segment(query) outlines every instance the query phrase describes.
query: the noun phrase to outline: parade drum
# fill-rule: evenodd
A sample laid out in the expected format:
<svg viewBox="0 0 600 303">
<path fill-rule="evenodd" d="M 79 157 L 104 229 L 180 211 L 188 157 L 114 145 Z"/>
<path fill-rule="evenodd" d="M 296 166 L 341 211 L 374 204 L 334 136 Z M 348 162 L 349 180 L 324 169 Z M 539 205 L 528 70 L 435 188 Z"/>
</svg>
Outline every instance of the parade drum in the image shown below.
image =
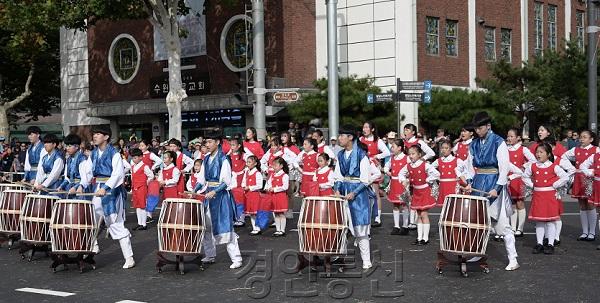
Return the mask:
<svg viewBox="0 0 600 303">
<path fill-rule="evenodd" d="M 348 219 L 347 202 L 340 198 L 334 197 L 305 197 L 303 201 L 298 222 L 299 248 L 300 253 L 304 253 L 321 255 L 336 254 L 345 254 L 348 228 Z"/>
<path fill-rule="evenodd" d="M 2 197 L 0 201 L 0 232 L 8 234 L 20 234 L 20 224 L 19 220 L 24 202 L 27 195 L 32 193 L 31 191 L 21 190 L 8 189 L 3 192 Z"/>
<path fill-rule="evenodd" d="M 205 215 L 203 202 L 196 199 L 183 199 L 171 198 L 163 201 L 163 205 L 160 214 L 157 226 L 158 232 L 159 252 L 163 252 L 172 253 L 180 255 L 185 254 L 196 255 L 201 253 L 202 241 L 204 234 L 204 229 Z"/>
<path fill-rule="evenodd" d="M 27 190 L 27 187 L 23 185 L 19 184 L 7 183 L 0 183 L 0 201 L 2 200 L 2 196 L 5 190 Z"/>
<path fill-rule="evenodd" d="M 91 201 L 86 200 L 64 199 L 53 203 L 50 225 L 50 232 L 52 247 L 52 251 L 55 253 L 69 254 L 74 253 L 91 253 L 97 238 L 98 228 L 98 224 L 95 218 L 94 207 Z"/>
<path fill-rule="evenodd" d="M 51 196 L 30 194 L 25 197 L 25 201 L 21 210 L 20 220 L 21 228 L 21 241 L 23 241 L 38 244 L 50 244 L 50 222 L 53 203 L 59 200 L 59 198 Z"/>
<path fill-rule="evenodd" d="M 474 196 L 450 194 L 446 197 L 444 203 L 440 216 L 439 224 L 440 242 L 440 247 L 441 251 L 462 255 L 466 255 L 481 256 L 485 254 L 491 228 L 491 221 L 488 212 L 488 202 L 486 198 Z"/>
</svg>

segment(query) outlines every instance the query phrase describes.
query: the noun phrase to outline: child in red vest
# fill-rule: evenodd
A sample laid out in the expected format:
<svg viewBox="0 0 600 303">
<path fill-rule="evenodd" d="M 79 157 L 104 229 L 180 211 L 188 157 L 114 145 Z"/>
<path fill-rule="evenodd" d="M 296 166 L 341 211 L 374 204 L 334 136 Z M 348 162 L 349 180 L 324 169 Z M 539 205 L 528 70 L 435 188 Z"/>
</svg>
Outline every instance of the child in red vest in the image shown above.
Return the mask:
<svg viewBox="0 0 600 303">
<path fill-rule="evenodd" d="M 408 158 L 403 151 L 404 147 L 403 140 L 399 139 L 394 139 L 390 141 L 392 155 L 389 161 L 384 165 L 384 173 L 390 177 L 390 181 L 387 196 L 389 202 L 393 204 L 393 211 L 394 227 L 390 235 L 408 235 L 409 212 L 407 204 L 401 197 L 406 189 L 399 180 L 398 176 L 400 172 L 408 163 Z M 400 227 L 400 211 L 402 211 L 403 224 Z"/>
<path fill-rule="evenodd" d="M 596 153 L 587 158 L 580 166 L 580 170 L 588 177 L 593 178 L 592 189 L 592 193 L 588 201 L 593 204 L 598 208 L 600 205 L 600 153 Z M 597 250 L 600 250 L 600 246 L 597 246 Z"/>
<path fill-rule="evenodd" d="M 418 216 L 417 225 L 418 236 L 413 245 L 425 245 L 429 243 L 429 232 L 430 226 L 428 210 L 436 205 L 436 200 L 432 197 L 430 184 L 439 178 L 440 174 L 432 165 L 423 160 L 424 153 L 419 145 L 414 145 L 409 148 L 408 153 L 410 163 L 400 170 L 399 177 L 399 181 L 404 183 L 405 187 L 411 186 L 412 198 L 410 208 L 416 211 Z"/>
<path fill-rule="evenodd" d="M 175 166 L 180 172 L 179 179 L 177 185 L 177 192 L 182 194 L 185 189 L 185 180 L 184 173 L 189 173 L 192 169 L 194 164 L 194 160 L 189 157 L 182 152 L 181 153 L 182 147 L 181 141 L 173 138 L 169 140 L 168 149 L 176 154 L 175 155 L 172 162 Z"/>
<path fill-rule="evenodd" d="M 546 254 L 554 254 L 554 242 L 556 235 L 556 226 L 554 222 L 560 218 L 560 203 L 557 197 L 557 189 L 568 182 L 570 175 L 558 165 L 553 163 L 554 158 L 552 152 L 552 147 L 547 143 L 542 143 L 536 149 L 536 156 L 537 162 L 527 166 L 522 178 L 525 185 L 533 188 L 532 200 L 529 215 L 529 219 L 536 222 L 536 236 L 537 244 L 533 251 L 534 255 L 543 252 Z M 544 248 L 543 241 L 545 233 L 548 238 L 548 245 Z"/>
<path fill-rule="evenodd" d="M 580 171 L 580 165 L 587 159 L 598 152 L 599 150 L 597 146 L 595 146 L 596 137 L 594 133 L 588 130 L 580 131 L 580 146 L 572 148 L 562 155 L 562 159 L 575 162 L 575 167 L 577 171 L 575 174 L 572 189 L 572 197 L 578 199 L 580 208 L 580 218 L 582 229 L 582 233 L 577 240 L 580 241 L 595 241 L 596 224 L 598 217 L 594 204 L 588 201 L 589 197 L 586 193 L 586 186 L 584 173 Z"/>
<path fill-rule="evenodd" d="M 139 148 L 135 148 L 130 151 L 130 155 L 132 156 L 131 170 L 132 188 L 132 206 L 136 209 L 136 213 L 138 224 L 133 230 L 146 230 L 146 219 L 147 215 L 146 210 L 147 195 L 149 182 L 154 179 L 154 174 L 148 165 L 143 162 L 143 153 Z"/>
<path fill-rule="evenodd" d="M 265 186 L 265 191 L 269 193 L 271 200 L 272 209 L 275 216 L 276 232 L 272 235 L 275 237 L 285 236 L 286 218 L 285 213 L 288 209 L 289 199 L 288 201 L 287 190 L 289 186 L 289 177 L 288 175 L 289 169 L 285 160 L 280 157 L 278 157 L 273 160 L 272 167 L 273 171 L 268 180 Z"/>
<path fill-rule="evenodd" d="M 438 143 L 440 147 L 440 158 L 436 159 L 432 164 L 433 167 L 438 170 L 440 174 L 439 185 L 439 193 L 437 201 L 438 206 L 443 206 L 446 196 L 457 193 L 458 191 L 459 179 L 462 186 L 466 186 L 467 182 L 466 181 L 468 174 L 467 168 L 464 161 L 452 155 L 452 141 L 445 139 L 441 139 Z"/>
<path fill-rule="evenodd" d="M 245 194 L 242 186 L 242 182 L 246 166 L 246 162 L 247 154 L 244 153 L 242 139 L 238 137 L 239 138 L 233 138 L 230 142 L 230 153 L 229 157 L 231 161 L 232 179 L 231 192 L 233 196 L 236 207 L 236 222 L 234 222 L 234 227 L 240 227 L 245 225 L 244 221 L 245 219 L 244 215 L 245 203 Z"/>
<path fill-rule="evenodd" d="M 196 185 L 198 184 L 198 178 L 197 174 L 201 172 L 200 171 L 202 166 L 202 159 L 198 159 L 194 161 L 194 166 L 192 172 L 192 173 L 186 184 L 186 188 L 188 192 L 195 192 L 199 189 L 196 189 Z M 204 199 L 199 199 L 198 196 L 195 197 L 202 201 Z"/>
<path fill-rule="evenodd" d="M 242 179 L 241 186 L 244 190 L 245 194 L 245 213 L 250 216 L 253 229 L 250 233 L 250 235 L 257 235 L 261 233 L 260 229 L 256 224 L 256 216 L 260 203 L 260 192 L 263 187 L 263 176 L 260 169 L 260 165 L 257 157 L 251 154 L 246 161 L 246 168 Z"/>
<path fill-rule="evenodd" d="M 311 138 L 306 138 L 303 142 L 303 151 L 298 155 L 296 163 L 297 168 L 300 172 L 302 176 L 301 180 L 300 189 L 302 196 L 318 196 L 318 187 L 315 181 L 313 181 L 316 172 L 318 168 L 318 163 L 317 159 L 318 157 L 316 140 Z"/>
<path fill-rule="evenodd" d="M 181 175 L 180 170 L 174 165 L 173 161 L 176 157 L 176 153 L 172 151 L 165 151 L 163 158 L 164 166 L 159 173 L 158 178 L 159 183 L 163 189 L 163 199 L 176 198 L 180 198 L 180 193 L 178 189 L 178 185 Z"/>
<path fill-rule="evenodd" d="M 475 132 L 474 127 L 470 124 L 466 124 L 461 128 L 460 141 L 456 144 L 455 144 L 452 150 L 454 155 L 458 158 L 464 161 L 466 160 L 469 154 L 469 147 L 472 141 Z"/>
<path fill-rule="evenodd" d="M 523 230 L 526 217 L 526 212 L 524 200 L 524 184 L 521 177 L 523 171 L 527 163 L 534 163 L 537 161 L 534 156 L 528 148 L 522 146 L 520 133 L 519 129 L 511 128 L 507 133 L 506 141 L 509 153 L 510 168 L 508 177 L 509 181 L 509 185 L 508 189 L 513 203 L 513 213 L 511 216 L 511 224 L 515 237 L 523 237 Z"/>
<path fill-rule="evenodd" d="M 317 183 L 319 190 L 318 196 L 331 196 L 334 194 L 333 189 L 334 184 L 333 171 L 330 167 L 330 162 L 331 160 L 327 153 L 320 153 L 317 160 L 319 167 L 312 181 Z"/>
</svg>

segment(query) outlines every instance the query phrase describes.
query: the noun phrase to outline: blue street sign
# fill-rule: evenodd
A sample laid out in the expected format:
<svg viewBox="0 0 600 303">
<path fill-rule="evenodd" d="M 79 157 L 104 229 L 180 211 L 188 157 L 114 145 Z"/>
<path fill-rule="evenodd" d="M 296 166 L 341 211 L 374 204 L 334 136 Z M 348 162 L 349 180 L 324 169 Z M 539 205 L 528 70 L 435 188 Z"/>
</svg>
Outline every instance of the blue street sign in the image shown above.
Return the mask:
<svg viewBox="0 0 600 303">
<path fill-rule="evenodd" d="M 424 92 L 423 98 L 423 102 L 426 104 L 432 103 L 431 102 L 431 98 L 432 100 L 431 94 L 431 90 L 428 90 Z"/>
<path fill-rule="evenodd" d="M 426 80 L 422 83 L 424 83 L 424 90 L 429 90 L 429 92 L 432 88 L 432 81 L 430 80 Z"/>
<path fill-rule="evenodd" d="M 371 93 L 367 95 L 367 103 L 369 104 L 373 104 L 374 102 L 374 94 L 371 94 Z"/>
</svg>

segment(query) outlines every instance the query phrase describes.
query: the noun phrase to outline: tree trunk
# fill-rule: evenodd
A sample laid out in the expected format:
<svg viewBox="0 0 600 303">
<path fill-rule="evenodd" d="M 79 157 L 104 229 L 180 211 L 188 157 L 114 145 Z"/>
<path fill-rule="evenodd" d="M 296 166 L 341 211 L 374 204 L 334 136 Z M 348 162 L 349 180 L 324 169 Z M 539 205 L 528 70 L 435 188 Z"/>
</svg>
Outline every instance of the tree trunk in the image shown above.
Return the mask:
<svg viewBox="0 0 600 303">
<path fill-rule="evenodd" d="M 182 129 L 181 106 L 181 101 L 187 97 L 186 91 L 182 88 L 181 71 L 181 42 L 176 30 L 174 35 L 164 40 L 169 42 L 167 42 L 169 76 L 169 92 L 166 98 L 166 100 L 169 116 L 169 138 L 175 138 L 181 141 Z"/>
<path fill-rule="evenodd" d="M 0 136 L 2 136 L 6 138 L 8 138 L 10 134 L 7 110 L 3 104 L 1 107 L 0 105 Z"/>
</svg>

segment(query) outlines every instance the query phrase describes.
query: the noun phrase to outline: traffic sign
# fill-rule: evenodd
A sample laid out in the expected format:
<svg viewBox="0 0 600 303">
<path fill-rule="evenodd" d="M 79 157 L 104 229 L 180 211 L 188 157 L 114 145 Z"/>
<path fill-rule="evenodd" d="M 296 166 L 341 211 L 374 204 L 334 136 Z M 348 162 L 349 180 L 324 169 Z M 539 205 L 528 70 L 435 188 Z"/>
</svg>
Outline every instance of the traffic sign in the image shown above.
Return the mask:
<svg viewBox="0 0 600 303">
<path fill-rule="evenodd" d="M 397 79 L 397 88 L 398 92 L 402 91 L 411 90 L 421 91 L 421 90 L 425 91 L 433 89 L 432 88 L 432 82 L 431 80 L 419 81 L 402 81 L 399 79 Z"/>
<path fill-rule="evenodd" d="M 367 95 L 367 103 L 371 104 L 376 103 L 392 102 L 396 102 L 397 100 L 397 93 L 373 94 L 371 93 Z"/>
<path fill-rule="evenodd" d="M 398 94 L 398 101 L 405 102 L 423 102 L 425 93 L 417 92 L 419 93 L 402 93 Z"/>
<path fill-rule="evenodd" d="M 428 90 L 424 92 L 423 101 L 423 102 L 427 104 L 431 103 L 431 98 L 432 100 L 431 94 L 431 90 Z"/>
<path fill-rule="evenodd" d="M 273 94 L 273 100 L 276 102 L 282 102 L 280 103 L 289 102 L 294 102 L 299 100 L 300 98 L 300 94 L 296 92 L 277 92 Z"/>
</svg>

